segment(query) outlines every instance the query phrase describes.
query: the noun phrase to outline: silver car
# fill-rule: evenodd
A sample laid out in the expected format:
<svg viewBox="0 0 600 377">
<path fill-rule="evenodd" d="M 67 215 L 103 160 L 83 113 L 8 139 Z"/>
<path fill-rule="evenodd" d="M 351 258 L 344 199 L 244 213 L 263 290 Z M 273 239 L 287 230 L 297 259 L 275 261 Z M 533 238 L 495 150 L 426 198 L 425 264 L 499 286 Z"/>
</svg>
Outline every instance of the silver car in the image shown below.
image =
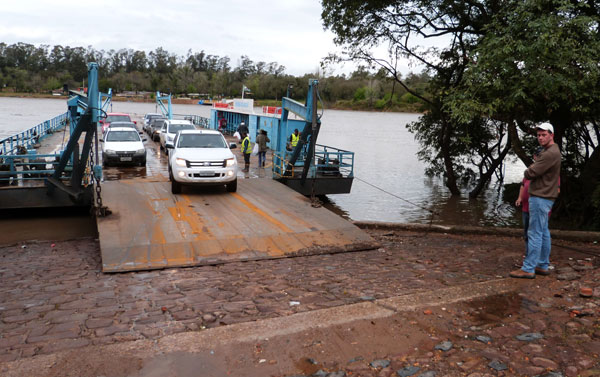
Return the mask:
<svg viewBox="0 0 600 377">
<path fill-rule="evenodd" d="M 190 121 L 184 120 L 167 120 L 163 125 L 161 129 L 159 137 L 160 139 L 160 148 L 165 149 L 166 142 L 173 143 L 176 133 L 183 130 L 195 130 L 196 128 Z"/>
</svg>

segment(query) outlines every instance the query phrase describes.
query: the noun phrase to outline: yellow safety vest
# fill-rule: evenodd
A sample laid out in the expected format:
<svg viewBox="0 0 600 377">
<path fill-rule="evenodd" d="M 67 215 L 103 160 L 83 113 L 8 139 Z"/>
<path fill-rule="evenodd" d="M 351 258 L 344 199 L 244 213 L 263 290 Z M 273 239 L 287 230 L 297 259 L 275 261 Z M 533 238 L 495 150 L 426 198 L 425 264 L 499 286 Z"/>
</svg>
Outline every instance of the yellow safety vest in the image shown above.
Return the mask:
<svg viewBox="0 0 600 377">
<path fill-rule="evenodd" d="M 251 147 L 251 143 L 249 137 L 247 136 L 242 142 L 242 153 L 250 154 L 252 152 Z"/>
<path fill-rule="evenodd" d="M 296 147 L 300 138 L 300 135 L 295 135 L 295 133 L 294 132 L 291 136 L 292 139 L 291 144 L 292 147 Z"/>
</svg>

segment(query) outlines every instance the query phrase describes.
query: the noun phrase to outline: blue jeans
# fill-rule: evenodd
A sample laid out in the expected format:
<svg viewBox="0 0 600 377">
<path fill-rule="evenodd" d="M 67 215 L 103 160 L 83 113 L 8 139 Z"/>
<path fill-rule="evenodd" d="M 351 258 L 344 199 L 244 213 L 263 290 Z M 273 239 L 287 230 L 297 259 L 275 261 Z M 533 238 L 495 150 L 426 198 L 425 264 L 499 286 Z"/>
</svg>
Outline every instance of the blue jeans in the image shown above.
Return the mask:
<svg viewBox="0 0 600 377">
<path fill-rule="evenodd" d="M 552 207 L 554 202 L 551 200 L 533 196 L 529 197 L 529 217 L 528 240 L 527 254 L 522 266 L 522 270 L 533 274 L 536 267 L 546 270 L 549 265 L 549 259 L 551 248 L 551 239 L 548 227 L 548 215 Z"/>
<path fill-rule="evenodd" d="M 259 151 L 258 154 L 258 166 L 261 167 L 263 166 L 266 160 L 266 151 Z"/>
<path fill-rule="evenodd" d="M 522 212 L 522 218 L 524 233 L 525 248 L 526 252 L 525 255 L 527 255 L 528 245 L 528 238 L 529 218 L 529 212 Z"/>
</svg>

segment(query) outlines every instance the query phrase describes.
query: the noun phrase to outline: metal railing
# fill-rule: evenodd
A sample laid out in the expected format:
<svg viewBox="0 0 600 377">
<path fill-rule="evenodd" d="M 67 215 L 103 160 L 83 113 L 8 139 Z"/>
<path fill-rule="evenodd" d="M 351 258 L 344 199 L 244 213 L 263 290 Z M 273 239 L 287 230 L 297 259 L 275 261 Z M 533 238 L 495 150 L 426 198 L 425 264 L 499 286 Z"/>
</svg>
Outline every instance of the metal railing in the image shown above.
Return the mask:
<svg viewBox="0 0 600 377">
<path fill-rule="evenodd" d="M 66 112 L 58 116 L 43 122 L 29 129 L 7 138 L 0 140 L 0 155 L 15 155 L 21 148 L 30 149 L 41 140 L 47 136 L 61 129 L 67 125 L 69 117 L 68 112 Z"/>
<path fill-rule="evenodd" d="M 354 152 L 339 149 L 324 145 L 316 144 L 315 149 L 315 156 L 316 164 L 313 164 L 308 171 L 307 178 L 337 178 L 335 177 L 346 178 L 353 177 L 354 156 Z M 287 169 L 293 151 L 283 151 L 273 153 L 273 176 L 276 178 L 299 178 L 302 173 L 302 169 Z M 294 167 L 303 167 L 306 155 L 306 150 L 303 150 L 295 163 Z"/>
<path fill-rule="evenodd" d="M 197 115 L 174 114 L 177 118 L 181 118 L 185 120 L 189 120 L 190 121 L 195 125 L 202 128 L 209 128 L 209 124 L 210 124 L 209 118 L 204 117 Z"/>
<path fill-rule="evenodd" d="M 42 181 L 53 174 L 55 166 L 59 164 L 61 154 L 29 154 L 23 155 L 0 155 L 0 185 L 16 184 L 20 181 Z M 61 178 L 67 179 L 70 177 L 66 176 Z"/>
</svg>

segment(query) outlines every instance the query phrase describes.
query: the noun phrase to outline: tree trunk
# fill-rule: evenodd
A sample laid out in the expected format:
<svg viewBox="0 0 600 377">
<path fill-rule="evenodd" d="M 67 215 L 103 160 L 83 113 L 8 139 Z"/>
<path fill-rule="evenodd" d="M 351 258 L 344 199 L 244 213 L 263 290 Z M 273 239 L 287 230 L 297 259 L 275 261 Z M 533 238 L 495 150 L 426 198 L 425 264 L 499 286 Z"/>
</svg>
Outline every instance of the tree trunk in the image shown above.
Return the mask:
<svg viewBox="0 0 600 377">
<path fill-rule="evenodd" d="M 445 170 L 446 176 L 446 185 L 450 191 L 453 196 L 459 196 L 461 193 L 457 186 L 457 182 L 450 153 L 450 143 L 452 132 L 452 127 L 444 120 L 442 120 L 442 135 L 441 150 L 444 161 Z"/>
<path fill-rule="evenodd" d="M 533 162 L 532 157 L 528 155 L 528 154 L 522 147 L 522 145 L 518 135 L 516 124 L 512 121 L 508 123 L 508 131 L 509 141 L 512 145 L 513 150 L 519 158 L 526 166 L 530 166 Z"/>
<path fill-rule="evenodd" d="M 500 154 L 497 158 L 492 160 L 492 164 L 488 170 L 483 174 L 481 176 L 476 186 L 469 194 L 469 198 L 476 198 L 481 192 L 487 183 L 488 183 L 495 171 L 505 158 L 508 152 L 511 148 L 511 138 L 508 138 L 507 144 Z"/>
</svg>

